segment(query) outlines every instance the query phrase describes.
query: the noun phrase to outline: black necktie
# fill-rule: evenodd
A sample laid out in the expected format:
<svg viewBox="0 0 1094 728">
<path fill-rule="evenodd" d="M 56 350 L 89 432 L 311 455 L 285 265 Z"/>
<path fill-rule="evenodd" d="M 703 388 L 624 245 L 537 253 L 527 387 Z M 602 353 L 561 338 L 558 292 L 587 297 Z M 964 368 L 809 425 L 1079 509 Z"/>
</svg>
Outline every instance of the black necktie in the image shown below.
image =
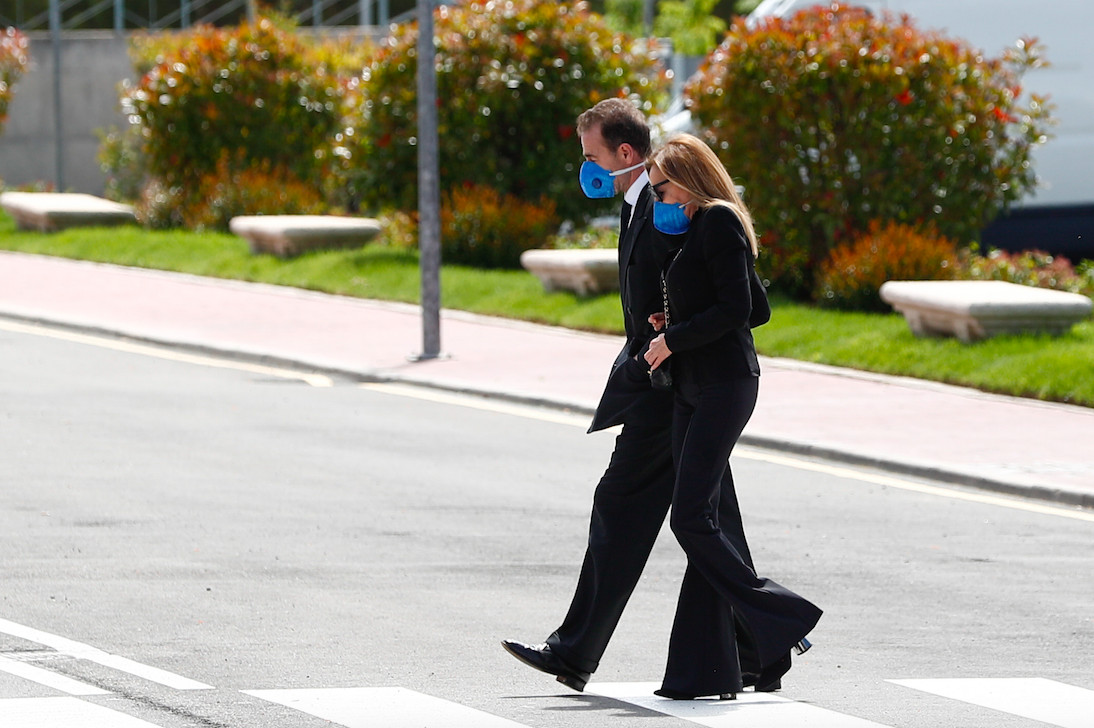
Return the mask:
<svg viewBox="0 0 1094 728">
<path fill-rule="evenodd" d="M 625 235 L 631 219 L 631 214 L 632 206 L 628 203 L 624 202 L 622 206 L 620 224 L 620 241 Z"/>
</svg>

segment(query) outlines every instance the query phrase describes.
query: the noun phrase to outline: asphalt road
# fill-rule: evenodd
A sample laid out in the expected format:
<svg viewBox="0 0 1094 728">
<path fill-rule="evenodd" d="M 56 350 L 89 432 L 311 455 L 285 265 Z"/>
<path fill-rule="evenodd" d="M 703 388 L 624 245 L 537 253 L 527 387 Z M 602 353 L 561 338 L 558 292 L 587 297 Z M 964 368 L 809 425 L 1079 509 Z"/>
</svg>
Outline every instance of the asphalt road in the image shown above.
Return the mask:
<svg viewBox="0 0 1094 728">
<path fill-rule="evenodd" d="M 497 644 L 505 637 L 540 642 L 558 624 L 568 604 L 583 549 L 592 488 L 607 461 L 613 434 L 584 435 L 585 417 L 421 390 L 361 385 L 47 330 L 8 330 L 0 332 L 0 721 L 3 728 L 180 728 L 533 726 L 711 726 L 868 728 L 1094 726 L 1094 514 L 757 450 L 739 451 L 732 461 L 758 570 L 809 597 L 826 611 L 812 642 L 775 696 L 742 695 L 736 703 L 680 704 L 648 696 L 660 676 L 684 557 L 666 529 L 598 673 L 582 695 L 513 661 Z"/>
</svg>

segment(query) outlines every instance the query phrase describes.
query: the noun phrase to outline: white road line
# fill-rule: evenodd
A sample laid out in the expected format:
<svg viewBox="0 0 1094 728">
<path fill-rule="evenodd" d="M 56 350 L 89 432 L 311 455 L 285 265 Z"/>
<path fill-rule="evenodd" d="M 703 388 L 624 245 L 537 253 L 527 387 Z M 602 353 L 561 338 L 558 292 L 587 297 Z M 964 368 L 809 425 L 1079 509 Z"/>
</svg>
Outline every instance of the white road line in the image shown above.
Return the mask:
<svg viewBox="0 0 1094 728">
<path fill-rule="evenodd" d="M 659 687 L 659 683 L 595 683 L 588 686 L 585 692 L 613 699 L 711 728 L 888 728 L 882 724 L 797 702 L 768 693 L 743 692 L 733 701 L 706 699 L 690 701 L 675 701 L 654 696 L 652 691 Z"/>
<path fill-rule="evenodd" d="M 888 682 L 948 698 L 1016 715 L 1063 728 L 1091 728 L 1094 724 L 1094 691 L 1042 678 L 968 678 L 964 679 L 916 679 L 888 680 Z"/>
<path fill-rule="evenodd" d="M 296 379 L 316 387 L 333 387 L 333 379 L 324 375 L 303 373 L 291 370 L 181 352 L 150 345 L 140 344 L 39 326 L 16 323 L 11 321 L 0 320 L 0 330 L 46 337 L 172 361 L 210 367 L 229 369 L 285 379 Z"/>
<path fill-rule="evenodd" d="M 161 669 L 139 663 L 124 657 L 111 654 L 85 644 L 18 624 L 4 619 L 0 619 L 0 632 L 52 648 L 63 654 L 92 662 L 114 669 L 178 690 L 213 689 L 210 686 Z"/>
<path fill-rule="evenodd" d="M 894 477 L 780 455 L 746 447 L 739 447 L 734 450 L 734 457 L 753 460 L 870 483 L 941 497 L 1003 507 L 1023 511 L 1090 522 L 1094 522 L 1094 513 L 1082 509 L 1045 505 L 1021 499 L 918 483 Z M 360 385 L 363 388 L 416 399 L 472 408 L 579 427 L 586 430 L 592 418 L 586 415 L 570 414 L 529 406 L 525 406 L 487 399 L 475 395 L 441 391 L 412 385 L 380 383 Z"/>
<path fill-rule="evenodd" d="M 158 728 L 153 724 L 104 707 L 74 698 L 64 697 L 44 698 L 18 698 L 0 699 L 0 724 L 6 728 Z"/>
<path fill-rule="evenodd" d="M 71 695 L 81 696 L 110 694 L 108 692 L 99 688 L 37 666 L 9 658 L 4 656 L 0 656 L 0 671 L 40 684 Z"/>
<path fill-rule="evenodd" d="M 242 691 L 247 694 L 350 728 L 495 728 L 527 728 L 522 724 L 452 702 L 399 687 L 375 688 L 297 689 Z"/>
</svg>

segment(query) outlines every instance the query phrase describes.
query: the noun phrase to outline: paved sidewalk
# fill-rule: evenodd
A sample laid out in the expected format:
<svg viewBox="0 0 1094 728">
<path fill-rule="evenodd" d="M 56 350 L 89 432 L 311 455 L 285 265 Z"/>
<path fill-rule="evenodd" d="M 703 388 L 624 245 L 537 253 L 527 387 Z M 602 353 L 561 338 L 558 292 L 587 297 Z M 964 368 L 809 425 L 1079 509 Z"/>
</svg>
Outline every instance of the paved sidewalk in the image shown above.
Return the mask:
<svg viewBox="0 0 1094 728">
<path fill-rule="evenodd" d="M 443 312 L 441 334 L 445 359 L 421 362 L 407 360 L 421 349 L 421 315 L 416 306 L 368 301 L 283 288 L 12 253 L 0 253 L 0 316 L 114 334 L 152 342 L 383 381 L 400 381 L 592 412 L 622 337 L 589 334 L 451 311 Z M 983 394 L 974 390 L 767 358 L 762 360 L 761 399 L 742 441 L 748 444 L 872 465 L 1000 491 L 1094 508 L 1094 409 Z"/>
</svg>

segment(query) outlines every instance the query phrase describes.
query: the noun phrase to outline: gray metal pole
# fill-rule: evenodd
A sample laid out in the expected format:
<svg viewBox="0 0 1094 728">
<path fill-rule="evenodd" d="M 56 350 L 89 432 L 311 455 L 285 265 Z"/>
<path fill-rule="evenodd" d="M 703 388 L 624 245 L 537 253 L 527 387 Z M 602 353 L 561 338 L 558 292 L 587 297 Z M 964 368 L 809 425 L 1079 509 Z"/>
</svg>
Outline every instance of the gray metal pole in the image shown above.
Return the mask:
<svg viewBox="0 0 1094 728">
<path fill-rule="evenodd" d="M 191 0 L 181 0 L 180 13 L 180 24 L 181 28 L 185 29 L 190 27 L 192 23 L 191 12 Z"/>
<path fill-rule="evenodd" d="M 440 200 L 437 104 L 433 12 L 434 0 L 419 0 L 418 7 L 419 22 L 417 88 L 418 135 L 419 237 L 423 350 L 416 358 L 420 360 L 434 359 L 440 357 L 440 271 L 441 257 Z"/>
<path fill-rule="evenodd" d="M 371 14 L 372 0 L 358 0 L 358 26 L 367 26 L 371 24 Z"/>
<path fill-rule="evenodd" d="M 62 89 L 61 85 L 63 75 L 61 66 L 62 60 L 61 37 L 62 33 L 60 0 L 50 0 L 49 9 L 49 20 L 52 50 L 53 74 L 53 93 L 55 148 L 55 176 L 54 187 L 57 192 L 63 192 L 65 187 L 64 172 L 64 161 Z"/>
<path fill-rule="evenodd" d="M 390 21 L 390 11 L 389 0 L 379 0 L 379 20 L 378 24 L 381 26 L 387 26 Z"/>
<path fill-rule="evenodd" d="M 121 34 L 124 30 L 124 0 L 114 0 L 114 28 L 116 33 Z"/>
<path fill-rule="evenodd" d="M 312 8 L 313 18 L 312 23 L 313 27 L 319 27 L 321 23 L 322 10 L 320 0 L 312 0 Z"/>
</svg>

